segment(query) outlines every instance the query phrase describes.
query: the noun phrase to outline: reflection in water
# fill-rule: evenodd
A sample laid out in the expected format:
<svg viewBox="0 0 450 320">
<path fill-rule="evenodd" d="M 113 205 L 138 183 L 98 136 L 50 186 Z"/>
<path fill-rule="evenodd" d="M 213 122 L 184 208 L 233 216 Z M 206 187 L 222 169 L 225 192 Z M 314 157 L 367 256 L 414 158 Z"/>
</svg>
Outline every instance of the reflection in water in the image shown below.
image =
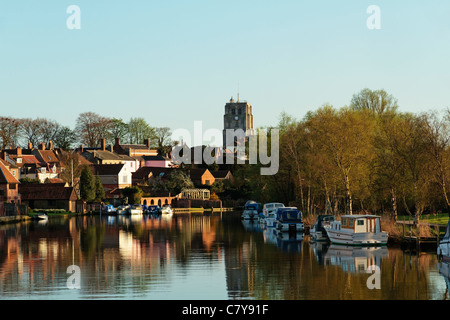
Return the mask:
<svg viewBox="0 0 450 320">
<path fill-rule="evenodd" d="M 68 218 L 52 218 L 47 223 L 37 222 L 0 226 L 0 297 L 4 299 L 19 298 L 42 299 L 282 299 L 447 299 L 449 279 L 449 264 L 438 262 L 434 253 L 424 253 L 413 255 L 394 248 L 358 248 L 317 243 L 310 243 L 309 237 L 302 234 L 277 233 L 274 228 L 264 229 L 258 222 L 240 221 L 240 213 L 221 213 L 209 215 L 192 214 L 167 216 L 88 216 Z M 70 290 L 67 286 L 67 268 L 72 265 L 79 265 L 81 273 L 81 290 Z M 366 270 L 371 266 L 379 267 L 381 279 L 381 289 L 368 289 L 366 282 L 370 275 Z"/>
</svg>

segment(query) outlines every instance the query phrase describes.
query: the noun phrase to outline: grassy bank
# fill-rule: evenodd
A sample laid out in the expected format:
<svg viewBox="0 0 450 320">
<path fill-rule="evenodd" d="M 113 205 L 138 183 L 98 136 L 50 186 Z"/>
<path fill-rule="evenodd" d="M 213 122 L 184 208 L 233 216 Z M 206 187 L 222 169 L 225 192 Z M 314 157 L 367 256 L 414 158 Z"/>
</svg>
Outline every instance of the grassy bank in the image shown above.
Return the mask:
<svg viewBox="0 0 450 320">
<path fill-rule="evenodd" d="M 439 214 L 432 214 L 422 215 L 419 220 L 421 224 L 422 223 L 435 224 L 444 225 L 444 226 L 448 224 L 449 218 L 449 214 L 447 213 L 441 213 Z M 413 217 L 407 215 L 405 216 L 398 216 L 397 220 L 402 221 L 412 221 Z"/>
</svg>

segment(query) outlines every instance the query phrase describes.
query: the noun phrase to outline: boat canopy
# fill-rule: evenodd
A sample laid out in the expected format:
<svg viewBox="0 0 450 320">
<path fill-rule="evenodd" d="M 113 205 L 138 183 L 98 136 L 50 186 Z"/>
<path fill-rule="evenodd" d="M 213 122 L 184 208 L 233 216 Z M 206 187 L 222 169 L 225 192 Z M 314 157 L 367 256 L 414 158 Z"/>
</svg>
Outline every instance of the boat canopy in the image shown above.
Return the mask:
<svg viewBox="0 0 450 320">
<path fill-rule="evenodd" d="M 277 220 L 281 221 L 298 222 L 302 222 L 302 213 L 296 208 L 285 207 L 283 208 L 278 208 L 276 212 L 277 218 Z"/>
<path fill-rule="evenodd" d="M 333 215 L 319 215 L 316 221 L 316 228 L 319 229 L 324 225 L 328 225 L 331 223 L 329 222 L 335 221 L 335 216 Z"/>
<path fill-rule="evenodd" d="M 245 207 L 244 205 L 244 210 L 255 210 L 259 212 L 261 211 L 261 204 L 259 203 L 254 202 L 252 203 L 246 203 Z"/>
</svg>

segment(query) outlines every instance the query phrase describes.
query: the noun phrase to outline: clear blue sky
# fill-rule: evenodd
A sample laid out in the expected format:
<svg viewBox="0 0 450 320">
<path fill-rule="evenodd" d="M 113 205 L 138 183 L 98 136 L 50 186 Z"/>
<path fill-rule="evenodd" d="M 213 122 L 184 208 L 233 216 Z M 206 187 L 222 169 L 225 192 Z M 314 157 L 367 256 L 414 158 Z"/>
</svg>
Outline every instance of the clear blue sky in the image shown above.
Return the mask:
<svg viewBox="0 0 450 320">
<path fill-rule="evenodd" d="M 18 117 L 47 117 L 73 128 L 77 117 L 81 112 L 90 111 L 128 121 L 130 117 L 142 116 L 153 126 L 191 129 L 195 120 L 203 120 L 203 128 L 222 128 L 224 106 L 231 96 L 236 97 L 239 85 L 241 99 L 252 103 L 256 127 L 276 124 L 282 110 L 301 119 L 307 111 L 316 109 L 325 103 L 340 107 L 348 104 L 353 94 L 366 87 L 374 90 L 383 88 L 398 99 L 402 111 L 417 112 L 442 109 L 450 106 L 450 0 L 369 1 L 231 0 L 115 1 L 83 0 L 77 1 L 15 0 L 0 2 L 0 115 Z M 73 4 L 81 8 L 81 30 L 70 30 L 66 27 L 67 7 Z M 381 30 L 370 30 L 366 27 L 367 7 L 373 4 L 381 8 Z"/>
</svg>

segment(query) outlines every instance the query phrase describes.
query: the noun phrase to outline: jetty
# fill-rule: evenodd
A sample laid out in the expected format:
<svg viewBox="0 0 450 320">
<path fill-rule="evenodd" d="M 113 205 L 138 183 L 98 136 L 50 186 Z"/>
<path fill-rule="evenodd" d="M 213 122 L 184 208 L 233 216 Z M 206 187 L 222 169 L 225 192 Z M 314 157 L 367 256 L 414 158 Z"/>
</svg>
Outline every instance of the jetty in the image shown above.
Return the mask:
<svg viewBox="0 0 450 320">
<path fill-rule="evenodd" d="M 414 222 L 409 220 L 410 221 L 397 221 L 397 225 L 398 224 L 402 226 L 402 247 L 405 247 L 409 249 L 418 251 L 422 248 L 424 249 L 427 247 L 436 248 L 439 244 L 445 232 L 447 226 L 438 224 L 423 223 L 419 223 L 415 225 Z M 426 236 L 420 235 L 420 232 L 416 231 L 421 226 L 426 226 L 435 231 L 435 235 L 430 236 Z M 412 230 L 415 228 L 416 230 Z"/>
</svg>

